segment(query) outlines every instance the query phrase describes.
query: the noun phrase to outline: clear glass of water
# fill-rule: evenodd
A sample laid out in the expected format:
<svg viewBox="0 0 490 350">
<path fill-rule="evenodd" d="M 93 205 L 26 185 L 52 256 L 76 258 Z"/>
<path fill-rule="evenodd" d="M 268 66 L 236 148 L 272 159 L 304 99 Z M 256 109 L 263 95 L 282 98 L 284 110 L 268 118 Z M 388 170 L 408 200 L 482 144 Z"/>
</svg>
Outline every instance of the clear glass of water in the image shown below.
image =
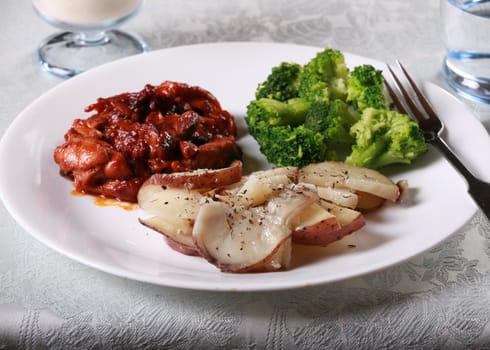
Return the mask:
<svg viewBox="0 0 490 350">
<path fill-rule="evenodd" d="M 143 0 L 32 0 L 33 8 L 38 15 L 53 26 L 63 30 L 45 39 L 38 47 L 37 54 L 39 62 L 46 71 L 61 77 L 71 77 L 98 65 L 123 57 L 144 52 L 148 50 L 146 43 L 136 35 L 115 29 L 118 26 L 134 16 L 143 7 Z"/>
<path fill-rule="evenodd" d="M 485 103 L 490 103 L 490 0 L 440 0 L 442 38 L 447 50 L 447 54 L 444 61 L 443 70 L 445 78 L 449 86 L 462 96 L 474 101 Z"/>
</svg>

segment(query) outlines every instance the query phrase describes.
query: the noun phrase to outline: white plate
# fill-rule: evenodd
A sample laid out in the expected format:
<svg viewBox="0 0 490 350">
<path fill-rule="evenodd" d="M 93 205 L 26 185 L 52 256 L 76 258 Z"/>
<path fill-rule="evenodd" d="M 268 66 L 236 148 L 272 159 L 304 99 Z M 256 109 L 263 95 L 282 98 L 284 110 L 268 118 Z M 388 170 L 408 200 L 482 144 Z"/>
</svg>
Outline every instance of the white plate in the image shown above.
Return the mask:
<svg viewBox="0 0 490 350">
<path fill-rule="evenodd" d="M 212 92 L 226 109 L 236 116 L 242 133 L 240 140 L 248 170 L 257 169 L 266 165 L 253 139 L 245 134 L 243 118 L 247 104 L 253 97 L 257 83 L 266 77 L 271 67 L 282 61 L 307 62 L 320 48 L 283 44 L 255 43 L 219 43 L 172 48 L 132 57 L 100 67 L 62 83 L 36 100 L 17 117 L 2 138 L 0 146 L 0 191 L 2 200 L 14 218 L 33 236 L 55 250 L 86 265 L 123 277 L 162 285 L 195 289 L 248 291 L 293 288 L 337 281 L 375 271 L 403 261 L 435 245 L 465 224 L 476 211 L 476 207 L 466 192 L 466 183 L 433 148 L 412 166 L 401 168 L 389 174 L 394 180 L 407 179 L 416 196 L 411 206 L 388 205 L 376 214 L 367 216 L 367 225 L 360 231 L 326 248 L 294 247 L 293 267 L 290 271 L 259 274 L 224 274 L 202 259 L 178 254 L 167 247 L 161 236 L 141 226 L 136 219 L 143 214 L 138 210 L 129 211 L 116 207 L 95 206 L 92 196 L 72 196 L 72 184 L 58 174 L 58 168 L 53 159 L 53 149 L 63 141 L 63 136 L 75 117 L 86 117 L 82 110 L 98 98 L 122 92 L 140 90 L 146 83 L 157 84 L 165 80 L 173 80 L 201 86 Z M 447 139 L 475 173 L 490 181 L 490 164 L 485 150 L 490 150 L 490 139 L 482 125 L 452 96 L 432 84 L 424 84 L 424 89 L 447 125 Z M 350 67 L 368 62 L 383 69 L 381 62 L 345 53 L 347 63 Z"/>
</svg>

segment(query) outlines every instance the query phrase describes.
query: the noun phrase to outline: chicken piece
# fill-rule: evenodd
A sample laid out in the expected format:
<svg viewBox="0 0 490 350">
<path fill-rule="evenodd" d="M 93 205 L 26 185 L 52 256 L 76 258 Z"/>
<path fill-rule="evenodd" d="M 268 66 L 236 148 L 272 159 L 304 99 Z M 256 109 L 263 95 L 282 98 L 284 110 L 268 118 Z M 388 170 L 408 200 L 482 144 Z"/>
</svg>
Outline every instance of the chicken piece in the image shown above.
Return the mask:
<svg viewBox="0 0 490 350">
<path fill-rule="evenodd" d="M 158 86 L 146 85 L 144 89 L 138 92 L 121 94 L 106 98 L 99 98 L 97 102 L 87 107 L 85 112 L 96 112 L 87 119 L 75 119 L 71 128 L 65 133 L 65 142 L 57 147 L 54 152 L 54 159 L 60 168 L 60 174 L 74 180 L 77 191 L 135 202 L 140 185 L 153 174 L 185 171 L 203 168 L 214 169 L 227 167 L 235 160 L 241 160 L 242 154 L 235 141 L 236 129 L 233 117 L 222 109 L 216 98 L 209 92 L 201 88 L 181 83 L 166 81 Z"/>
<path fill-rule="evenodd" d="M 84 171 L 99 167 L 103 167 L 111 159 L 112 147 L 104 142 L 96 139 L 88 138 L 76 138 L 55 148 L 54 157 L 55 161 L 60 167 L 61 174 L 69 174 L 74 171 Z"/>
</svg>

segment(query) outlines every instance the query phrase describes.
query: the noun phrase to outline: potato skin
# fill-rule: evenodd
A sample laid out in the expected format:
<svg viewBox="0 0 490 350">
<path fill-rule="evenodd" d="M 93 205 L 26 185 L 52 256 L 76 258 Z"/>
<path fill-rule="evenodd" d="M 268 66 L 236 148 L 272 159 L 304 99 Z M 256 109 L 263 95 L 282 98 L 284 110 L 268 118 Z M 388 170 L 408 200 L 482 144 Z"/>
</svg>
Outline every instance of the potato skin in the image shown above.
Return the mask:
<svg viewBox="0 0 490 350">
<path fill-rule="evenodd" d="M 207 169 L 185 172 L 155 174 L 146 180 L 143 186 L 150 184 L 163 185 L 173 188 L 179 188 L 191 190 L 205 190 L 227 186 L 240 181 L 242 174 L 242 162 L 239 160 L 235 160 L 228 168 L 212 169 Z"/>
<path fill-rule="evenodd" d="M 242 177 L 242 161 L 235 161 L 228 168 L 216 169 L 204 169 L 188 172 L 154 175 L 142 186 L 143 192 L 141 202 L 151 203 L 150 209 L 173 203 L 162 211 L 153 212 L 154 218 L 140 219 L 140 223 L 160 233 L 170 248 L 185 255 L 202 257 L 225 273 L 254 273 L 287 270 L 290 266 L 292 250 L 292 243 L 325 247 L 362 228 L 366 223 L 364 214 L 378 209 L 386 202 L 385 198 L 371 192 L 339 186 L 357 198 L 355 206 L 344 206 L 331 198 L 323 198 L 317 190 L 326 184 L 318 185 L 315 181 L 323 180 L 324 175 L 336 178 L 325 171 L 323 164 L 314 164 L 307 167 L 308 172 L 300 177 L 302 169 L 289 169 L 279 168 L 268 171 L 260 171 Z M 296 208 L 295 214 L 285 219 L 286 231 L 274 241 L 275 245 L 259 252 L 258 256 L 241 248 L 239 253 L 235 246 L 224 245 L 228 251 L 217 248 L 222 246 L 220 241 L 207 245 L 204 238 L 211 234 L 219 238 L 223 229 L 217 230 L 218 225 L 214 222 L 203 223 L 197 217 L 209 204 L 228 206 L 233 215 L 226 218 L 226 223 L 238 221 L 244 223 L 246 229 L 240 232 L 250 231 L 250 227 L 255 221 L 246 220 L 247 216 L 243 216 L 243 211 L 254 210 L 273 204 L 272 208 Z M 244 194 L 261 193 L 264 188 L 273 194 L 256 205 L 241 202 L 233 197 L 242 198 Z M 399 193 L 409 186 L 405 183 L 395 184 L 385 177 L 372 180 L 391 190 L 394 185 Z M 291 201 L 307 195 L 309 199 L 302 208 L 299 204 L 291 205 Z M 165 195 L 147 196 L 157 190 L 165 192 Z M 315 182 L 303 182 L 309 175 Z M 196 230 L 196 222 L 200 222 L 201 229 Z M 245 259 L 230 259 L 234 256 L 245 257 Z M 183 219 L 182 213 L 186 214 L 184 222 L 175 221 Z M 282 206 L 275 203 L 278 198 L 280 204 L 288 204 Z M 163 221 L 163 217 L 167 218 L 170 222 Z M 345 172 L 338 176 L 347 176 Z M 219 215 L 227 211 L 220 210 Z M 225 232 L 223 238 L 230 234 Z"/>
<path fill-rule="evenodd" d="M 327 161 L 323 162 L 310 164 L 299 170 L 299 181 L 301 181 L 319 186 L 330 187 L 341 187 L 357 191 L 367 192 L 382 198 L 395 202 L 397 201 L 400 195 L 400 189 L 393 181 L 378 171 L 372 169 L 364 168 L 337 161 Z"/>
<path fill-rule="evenodd" d="M 343 225 L 339 225 L 335 218 L 325 220 L 314 225 L 298 229 L 293 232 L 293 242 L 300 244 L 307 245 L 326 246 L 334 242 L 359 229 L 365 225 L 365 220 L 363 215 L 360 213 L 350 222 Z"/>
<path fill-rule="evenodd" d="M 201 256 L 200 250 L 195 247 L 176 240 L 164 230 L 162 228 L 155 225 L 151 224 L 146 220 L 140 218 L 139 220 L 140 224 L 149 228 L 162 235 L 165 241 L 171 249 L 180 253 L 191 256 Z"/>
<path fill-rule="evenodd" d="M 356 217 L 353 221 L 348 224 L 341 226 L 341 228 L 337 231 L 333 234 L 337 237 L 341 237 L 337 239 L 339 239 L 358 230 L 362 228 L 366 223 L 364 216 L 361 214 Z M 333 242 L 332 240 L 330 243 Z"/>
<path fill-rule="evenodd" d="M 222 263 L 216 259 L 209 253 L 205 247 L 196 240 L 194 241 L 200 256 L 204 257 L 209 262 L 219 268 L 221 272 L 230 273 L 253 273 L 272 272 L 287 269 L 290 259 L 291 251 L 289 250 L 285 253 L 289 255 L 287 259 L 282 258 L 281 260 L 287 260 L 288 262 L 285 267 L 284 263 L 279 267 L 273 266 L 272 261 L 278 252 L 282 249 L 289 245 L 290 249 L 290 244 L 291 236 L 287 236 L 277 244 L 275 248 L 266 256 L 250 265 L 244 266 L 239 266 L 232 264 L 226 264 Z"/>
<path fill-rule="evenodd" d="M 169 237 L 164 235 L 164 239 L 169 247 L 175 251 L 182 254 L 190 256 L 201 256 L 200 250 L 195 247 L 188 246 L 180 243 L 174 240 Z"/>
<path fill-rule="evenodd" d="M 302 244 L 311 245 L 325 245 L 324 242 L 328 240 L 329 233 L 339 230 L 340 226 L 335 217 L 332 217 L 317 223 L 313 225 L 304 227 L 298 228 L 293 232 L 293 242 Z"/>
</svg>

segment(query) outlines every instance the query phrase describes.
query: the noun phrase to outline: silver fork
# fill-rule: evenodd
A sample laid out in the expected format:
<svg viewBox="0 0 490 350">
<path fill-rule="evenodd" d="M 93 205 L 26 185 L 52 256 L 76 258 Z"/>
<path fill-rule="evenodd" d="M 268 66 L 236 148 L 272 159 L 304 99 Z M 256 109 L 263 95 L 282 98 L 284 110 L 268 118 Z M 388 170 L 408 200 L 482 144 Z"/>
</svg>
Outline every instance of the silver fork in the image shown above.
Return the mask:
<svg viewBox="0 0 490 350">
<path fill-rule="evenodd" d="M 385 85 L 390 96 L 398 110 L 402 113 L 408 114 L 419 123 L 420 128 L 423 130 L 426 142 L 430 143 L 435 146 L 460 173 L 466 180 L 468 184 L 468 192 L 490 221 L 490 183 L 480 180 L 471 173 L 458 158 L 441 136 L 444 125 L 435 112 L 426 98 L 405 69 L 398 60 L 396 62 L 405 77 L 408 84 L 412 91 L 410 92 L 401 82 L 391 67 L 388 64 L 388 69 L 398 90 L 399 95 L 395 91 L 385 79 Z"/>
</svg>

